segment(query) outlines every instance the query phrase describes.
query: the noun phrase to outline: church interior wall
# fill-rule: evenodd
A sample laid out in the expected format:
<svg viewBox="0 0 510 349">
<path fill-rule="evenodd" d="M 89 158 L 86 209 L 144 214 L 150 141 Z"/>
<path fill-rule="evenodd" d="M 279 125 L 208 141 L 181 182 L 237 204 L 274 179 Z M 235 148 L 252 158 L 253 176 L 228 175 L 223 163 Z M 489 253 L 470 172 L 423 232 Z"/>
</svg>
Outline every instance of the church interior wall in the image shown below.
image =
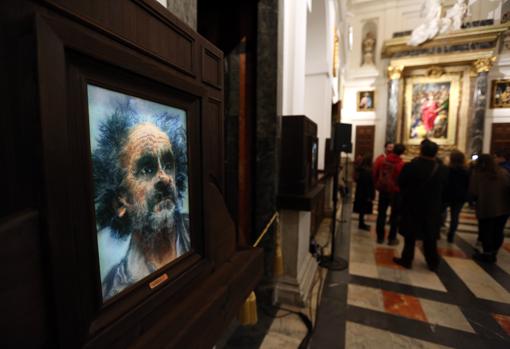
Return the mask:
<svg viewBox="0 0 510 349">
<path fill-rule="evenodd" d="M 312 11 L 308 12 L 307 27 L 306 50 L 305 88 L 304 101 L 304 114 L 316 123 L 318 127 L 319 148 L 318 165 L 318 169 L 324 169 L 324 163 L 325 139 L 331 136 L 331 110 L 333 90 L 336 79 L 333 79 L 332 73 L 333 67 L 333 56 L 334 34 L 336 23 L 336 11 L 332 0 L 317 0 L 312 3 Z"/>
<path fill-rule="evenodd" d="M 315 74 L 306 76 L 305 99 L 305 115 L 315 122 L 318 126 L 319 149 L 318 166 L 319 170 L 324 168 L 324 151 L 325 139 L 330 137 L 331 129 L 331 108 L 332 90 L 329 78 L 326 74 Z"/>
<path fill-rule="evenodd" d="M 416 26 L 419 20 L 419 12 L 421 3 L 416 1 L 393 1 L 389 2 L 373 1 L 364 2 L 352 1 L 350 10 L 351 15 L 347 24 L 353 27 L 354 38 L 352 48 L 348 55 L 347 68 L 345 73 L 342 100 L 342 122 L 353 123 L 352 134 L 353 143 L 355 147 L 355 127 L 359 125 L 375 125 L 374 154 L 382 150 L 385 140 L 385 133 L 387 102 L 387 83 L 386 68 L 388 64 L 388 60 L 380 58 L 384 40 L 391 38 L 394 32 L 406 30 Z M 362 48 L 363 40 L 369 31 L 373 31 L 375 38 L 374 65 L 362 65 Z M 357 94 L 361 91 L 375 91 L 374 111 L 357 111 L 357 105 L 358 101 Z"/>
<path fill-rule="evenodd" d="M 282 115 L 304 115 L 305 72 L 306 62 L 306 31 L 307 15 L 308 9 L 306 0 L 283 0 L 284 21 L 283 28 L 283 41 L 280 47 L 280 53 L 283 57 L 283 64 L 282 69 L 283 73 L 282 80 Z"/>
</svg>

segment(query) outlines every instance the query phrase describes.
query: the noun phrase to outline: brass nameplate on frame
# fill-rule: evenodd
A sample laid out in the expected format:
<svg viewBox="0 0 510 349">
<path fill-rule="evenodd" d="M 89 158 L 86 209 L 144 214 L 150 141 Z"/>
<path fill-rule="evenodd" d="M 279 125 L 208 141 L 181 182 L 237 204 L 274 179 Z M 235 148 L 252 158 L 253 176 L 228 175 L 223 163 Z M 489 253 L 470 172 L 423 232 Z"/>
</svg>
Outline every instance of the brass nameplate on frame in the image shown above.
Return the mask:
<svg viewBox="0 0 510 349">
<path fill-rule="evenodd" d="M 150 290 L 151 289 L 153 289 L 157 287 L 168 280 L 169 278 L 167 274 L 163 274 L 149 283 Z"/>
</svg>

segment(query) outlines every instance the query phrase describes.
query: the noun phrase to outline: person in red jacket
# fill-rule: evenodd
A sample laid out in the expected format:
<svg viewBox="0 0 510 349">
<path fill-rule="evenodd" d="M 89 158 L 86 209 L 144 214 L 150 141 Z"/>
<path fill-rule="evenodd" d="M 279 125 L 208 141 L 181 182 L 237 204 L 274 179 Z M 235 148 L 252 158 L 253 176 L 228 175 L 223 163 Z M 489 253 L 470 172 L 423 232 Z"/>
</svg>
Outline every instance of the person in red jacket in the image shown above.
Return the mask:
<svg viewBox="0 0 510 349">
<path fill-rule="evenodd" d="M 374 163 L 372 170 L 374 178 L 374 184 L 376 179 L 375 176 L 375 168 L 381 163 L 385 161 L 386 156 L 393 152 L 394 144 L 391 142 L 386 142 L 384 145 L 384 153 L 379 155 L 375 160 Z"/>
<path fill-rule="evenodd" d="M 385 155 L 384 158 L 379 157 L 375 162 L 373 170 L 374 186 L 379 191 L 378 206 L 378 213 L 376 226 L 377 240 L 378 243 L 383 243 L 385 235 L 386 213 L 388 207 L 391 207 L 390 223 L 390 231 L 388 237 L 388 245 L 398 245 L 397 233 L 400 201 L 398 182 L 398 177 L 404 165 L 401 155 L 405 152 L 405 146 L 402 144 L 397 144 L 393 147 L 393 151 Z"/>
</svg>

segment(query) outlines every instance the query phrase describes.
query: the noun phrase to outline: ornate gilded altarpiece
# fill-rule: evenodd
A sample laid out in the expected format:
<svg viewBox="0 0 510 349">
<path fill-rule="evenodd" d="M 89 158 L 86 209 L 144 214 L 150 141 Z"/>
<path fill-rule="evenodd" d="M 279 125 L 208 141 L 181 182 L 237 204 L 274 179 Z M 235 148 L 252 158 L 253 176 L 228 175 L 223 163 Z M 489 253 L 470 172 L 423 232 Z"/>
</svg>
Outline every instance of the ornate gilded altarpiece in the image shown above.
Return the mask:
<svg viewBox="0 0 510 349">
<path fill-rule="evenodd" d="M 483 146 L 485 111 L 488 100 L 488 74 L 498 54 L 498 44 L 501 34 L 510 29 L 510 23 L 494 24 L 488 23 L 440 35 L 416 47 L 407 45 L 410 36 L 397 36 L 384 42 L 382 52 L 382 58 L 389 58 L 388 75 L 388 105 L 386 135 L 386 141 L 401 142 L 407 146 L 407 157 L 418 154 L 419 143 L 426 137 L 441 145 L 441 153 L 448 153 L 455 148 L 470 154 L 480 152 Z"/>
</svg>

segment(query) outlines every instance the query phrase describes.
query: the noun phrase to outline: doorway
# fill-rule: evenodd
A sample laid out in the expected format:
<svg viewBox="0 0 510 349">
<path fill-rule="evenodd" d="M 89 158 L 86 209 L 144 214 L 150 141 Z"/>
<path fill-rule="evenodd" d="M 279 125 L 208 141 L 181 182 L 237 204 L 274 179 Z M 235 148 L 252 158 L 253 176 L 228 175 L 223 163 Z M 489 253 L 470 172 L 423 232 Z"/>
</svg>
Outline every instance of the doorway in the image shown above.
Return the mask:
<svg viewBox="0 0 510 349">
<path fill-rule="evenodd" d="M 375 125 L 369 125 L 365 126 L 356 126 L 355 143 L 355 159 L 357 159 L 361 156 L 368 154 L 372 154 L 373 156 L 374 149 L 375 129 Z"/>
<path fill-rule="evenodd" d="M 510 152 L 510 123 L 493 123 L 492 128 L 491 145 L 490 150 L 491 154 L 498 150 L 505 150 Z"/>
</svg>

